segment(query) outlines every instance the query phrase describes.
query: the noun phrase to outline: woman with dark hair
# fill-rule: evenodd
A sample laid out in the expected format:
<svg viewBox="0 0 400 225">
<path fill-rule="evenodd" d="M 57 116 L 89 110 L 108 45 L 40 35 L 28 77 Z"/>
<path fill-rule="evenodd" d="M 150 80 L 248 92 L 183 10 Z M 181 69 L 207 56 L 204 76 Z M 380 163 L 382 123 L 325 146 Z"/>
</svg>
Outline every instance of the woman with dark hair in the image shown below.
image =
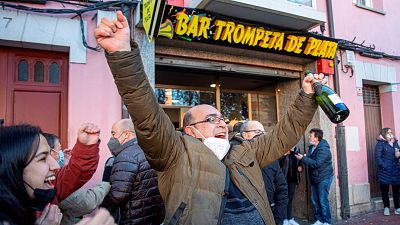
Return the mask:
<svg viewBox="0 0 400 225">
<path fill-rule="evenodd" d="M 65 166 L 61 170 L 56 160 L 50 154 L 50 148 L 40 129 L 36 127 L 28 125 L 21 125 L 5 127 L 0 127 L 0 224 L 24 224 L 59 225 L 62 218 L 60 211 L 57 204 L 79 188 L 90 179 L 97 167 L 98 160 L 99 130 L 97 126 L 93 124 L 87 123 L 81 126 L 78 132 L 78 139 L 74 148 L 77 154 L 71 161 L 72 166 Z M 87 225 L 104 224 L 110 225 L 114 224 L 114 220 L 105 209 L 100 209 L 92 219 L 86 219 L 79 223 Z"/>
<path fill-rule="evenodd" d="M 48 206 L 54 201 L 56 194 L 54 187 L 54 181 L 56 177 L 56 171 L 60 168 L 56 161 L 50 155 L 50 149 L 39 128 L 28 125 L 19 125 L 0 128 L 0 154 L 2 161 L 0 165 L 0 189 L 1 193 L 0 204 L 0 213 L 6 216 L 5 220 L 12 224 L 34 224 L 36 220 L 38 224 L 58 224 L 61 220 L 62 215 L 56 205 Z M 45 210 L 42 216 L 39 214 Z"/>
<path fill-rule="evenodd" d="M 394 213 L 400 216 L 400 196 L 399 192 L 400 186 L 400 154 L 399 150 L 400 148 L 398 142 L 395 138 L 390 128 L 383 128 L 381 131 L 377 140 L 378 142 L 375 148 L 375 155 L 376 161 L 378 168 L 378 178 L 382 194 L 382 198 L 384 206 L 384 215 L 388 216 L 390 214 L 389 187 L 392 186 L 393 200 L 395 209 Z"/>
</svg>

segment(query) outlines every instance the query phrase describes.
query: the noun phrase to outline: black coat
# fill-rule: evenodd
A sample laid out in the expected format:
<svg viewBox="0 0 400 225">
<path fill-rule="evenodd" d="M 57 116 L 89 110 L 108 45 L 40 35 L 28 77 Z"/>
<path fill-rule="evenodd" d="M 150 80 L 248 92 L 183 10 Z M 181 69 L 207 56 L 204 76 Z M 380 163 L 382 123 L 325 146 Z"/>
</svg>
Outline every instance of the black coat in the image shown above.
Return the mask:
<svg viewBox="0 0 400 225">
<path fill-rule="evenodd" d="M 297 159 L 293 153 L 286 155 L 281 158 L 280 161 L 281 168 L 283 173 L 286 177 L 287 184 L 288 183 L 294 183 L 298 185 L 300 182 L 300 172 L 298 171 L 298 167 L 303 165 L 301 163 L 298 159 L 297 161 Z"/>
<path fill-rule="evenodd" d="M 400 159 L 395 157 L 395 148 L 400 148 L 398 142 L 394 142 L 392 147 L 387 141 L 382 140 L 378 140 L 375 149 L 375 157 L 378 168 L 378 179 L 381 184 L 391 184 L 393 185 L 400 184 Z"/>
<path fill-rule="evenodd" d="M 306 156 L 301 159 L 302 163 L 308 167 L 309 176 L 312 183 L 319 183 L 324 180 L 332 176 L 333 176 L 332 156 L 329 145 L 326 140 L 322 139 L 311 154 Z M 311 153 L 312 146 L 310 146 L 308 152 Z"/>
<path fill-rule="evenodd" d="M 158 225 L 163 222 L 165 213 L 164 205 L 158 189 L 156 172 L 151 168 L 145 157 L 144 153 L 136 142 L 136 138 L 125 143 L 118 149 L 112 152 L 115 157 L 110 179 L 111 188 L 109 193 L 104 200 L 102 205 L 109 208 L 120 208 L 121 212 L 119 224 L 145 224 Z"/>
<path fill-rule="evenodd" d="M 285 177 L 280 167 L 278 159 L 272 163 L 262 169 L 262 173 L 268 197 L 269 202 L 273 213 L 276 224 L 282 224 L 284 219 L 286 219 L 288 199 L 288 188 Z"/>
</svg>

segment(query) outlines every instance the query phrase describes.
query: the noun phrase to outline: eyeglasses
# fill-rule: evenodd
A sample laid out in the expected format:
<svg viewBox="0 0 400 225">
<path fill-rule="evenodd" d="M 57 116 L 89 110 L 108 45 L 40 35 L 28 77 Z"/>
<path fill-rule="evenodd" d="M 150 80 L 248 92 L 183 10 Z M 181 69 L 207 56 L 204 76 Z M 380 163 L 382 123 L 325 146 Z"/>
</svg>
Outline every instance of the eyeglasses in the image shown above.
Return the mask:
<svg viewBox="0 0 400 225">
<path fill-rule="evenodd" d="M 265 134 L 265 131 L 264 131 L 257 129 L 258 130 L 253 130 L 243 131 L 243 133 L 246 132 L 253 132 L 257 135 Z"/>
<path fill-rule="evenodd" d="M 191 126 L 201 123 L 205 123 L 207 122 L 213 124 L 220 123 L 221 121 L 225 123 L 225 120 L 221 117 L 214 116 L 210 116 L 204 120 L 197 122 L 189 124 L 189 126 Z"/>
</svg>

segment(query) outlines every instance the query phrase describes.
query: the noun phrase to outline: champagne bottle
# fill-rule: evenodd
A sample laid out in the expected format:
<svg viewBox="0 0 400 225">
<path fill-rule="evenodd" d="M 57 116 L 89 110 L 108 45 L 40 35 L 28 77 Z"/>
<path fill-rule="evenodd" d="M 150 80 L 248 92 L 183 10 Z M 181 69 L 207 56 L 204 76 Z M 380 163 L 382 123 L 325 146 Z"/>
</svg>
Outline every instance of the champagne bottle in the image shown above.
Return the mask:
<svg viewBox="0 0 400 225">
<path fill-rule="evenodd" d="M 350 110 L 348 108 L 340 98 L 332 89 L 327 86 L 322 84 L 319 82 L 314 82 L 313 87 L 316 97 L 315 97 L 318 104 L 329 118 L 331 122 L 336 123 L 340 123 L 344 121 L 349 115 L 350 114 Z M 313 74 L 309 71 L 306 71 L 306 75 L 311 74 Z"/>
</svg>

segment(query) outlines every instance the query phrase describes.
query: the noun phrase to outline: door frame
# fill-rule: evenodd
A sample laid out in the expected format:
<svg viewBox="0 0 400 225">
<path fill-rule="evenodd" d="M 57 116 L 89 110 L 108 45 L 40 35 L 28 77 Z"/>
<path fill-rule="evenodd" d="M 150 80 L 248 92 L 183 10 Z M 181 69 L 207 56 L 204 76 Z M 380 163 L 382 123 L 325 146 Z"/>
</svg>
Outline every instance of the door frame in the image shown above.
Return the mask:
<svg viewBox="0 0 400 225">
<path fill-rule="evenodd" d="M 7 79 L 6 102 L 5 125 L 11 125 L 14 121 L 14 95 L 15 91 L 47 92 L 48 93 L 60 93 L 60 116 L 59 133 L 62 146 L 68 146 L 68 80 L 69 76 L 68 73 L 69 67 L 68 54 L 58 52 L 26 49 L 7 47 L 0 47 L 0 50 L 5 49 L 7 57 Z M 38 60 L 45 59 L 48 61 L 56 61 L 62 63 L 59 67 L 59 84 L 39 83 L 29 82 L 25 83 L 17 81 L 18 58 L 19 59 L 24 57 L 34 57 Z M 29 67 L 28 75 L 30 79 L 33 75 L 33 67 Z M 49 74 L 48 70 L 44 70 L 45 81 L 49 79 Z"/>
</svg>

